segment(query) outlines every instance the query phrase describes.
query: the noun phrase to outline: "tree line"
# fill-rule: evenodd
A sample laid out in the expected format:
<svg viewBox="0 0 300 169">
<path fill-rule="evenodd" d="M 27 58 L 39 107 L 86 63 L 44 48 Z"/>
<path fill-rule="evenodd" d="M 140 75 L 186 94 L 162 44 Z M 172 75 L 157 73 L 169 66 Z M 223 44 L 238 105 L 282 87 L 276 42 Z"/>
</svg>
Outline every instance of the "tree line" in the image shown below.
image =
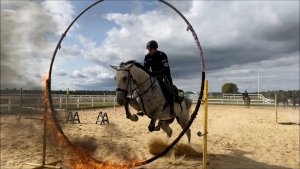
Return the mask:
<svg viewBox="0 0 300 169">
<path fill-rule="evenodd" d="M 281 90 L 278 90 L 274 91 L 264 91 L 259 93 L 261 94 L 267 98 L 275 98 L 275 95 L 277 95 L 277 98 L 281 99 L 286 98 L 290 99 L 292 98 L 299 97 L 300 95 L 300 90 L 285 90 L 287 91 Z M 222 87 L 221 92 L 224 93 L 240 93 L 237 85 L 233 83 L 225 83 Z M 257 94 L 257 92 L 254 93 Z"/>
<path fill-rule="evenodd" d="M 278 98 L 289 98 L 289 99 L 300 96 L 300 90 L 276 90 L 272 91 L 263 91 L 259 93 L 261 94 L 267 98 L 271 98 L 274 99 L 276 94 Z M 116 93 L 115 91 L 101 90 L 98 91 L 94 90 L 69 90 L 69 94 L 72 95 L 115 95 Z M 214 92 L 213 95 L 215 96 L 220 95 L 220 96 L 225 93 L 233 93 L 240 94 L 239 90 L 236 84 L 232 83 L 227 83 L 222 86 L 221 92 Z M 18 94 L 20 93 L 20 89 L 12 88 L 14 89 L 8 89 L 0 90 L 1 94 L 1 95 L 6 94 Z M 43 94 L 43 90 L 22 90 L 23 95 L 24 94 Z M 54 94 L 59 94 L 63 95 L 66 94 L 67 90 L 52 90 L 51 93 Z M 192 93 L 194 92 L 186 91 L 186 94 Z"/>
</svg>

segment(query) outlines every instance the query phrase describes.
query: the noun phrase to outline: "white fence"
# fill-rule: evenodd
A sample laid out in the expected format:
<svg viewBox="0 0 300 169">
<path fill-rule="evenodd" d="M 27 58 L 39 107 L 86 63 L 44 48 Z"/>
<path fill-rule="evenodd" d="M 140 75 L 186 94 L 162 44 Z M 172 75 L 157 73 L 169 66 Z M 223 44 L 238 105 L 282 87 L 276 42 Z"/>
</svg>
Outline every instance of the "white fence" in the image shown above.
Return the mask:
<svg viewBox="0 0 300 169">
<path fill-rule="evenodd" d="M 274 104 L 275 102 L 275 100 L 273 100 L 266 98 L 261 94 L 248 94 L 251 99 L 251 103 L 258 104 Z M 226 99 L 232 99 L 239 100 L 243 98 L 242 94 L 223 94 L 223 98 Z"/>
<path fill-rule="evenodd" d="M 211 95 L 209 95 L 208 102 L 210 104 L 225 104 L 240 105 L 244 104 L 242 97 L 242 94 L 223 94 L 223 98 L 209 98 L 213 96 Z M 249 96 L 251 99 L 251 105 L 271 105 L 275 104 L 275 100 L 272 100 L 264 97 L 263 95 L 259 94 L 249 94 Z M 198 98 L 198 96 L 196 95 L 192 95 L 194 96 L 190 97 L 193 101 L 193 103 L 196 103 Z"/>
<path fill-rule="evenodd" d="M 70 108 L 75 108 L 92 107 L 96 107 L 110 105 L 115 105 L 115 95 L 69 95 L 68 99 L 65 95 L 59 95 L 53 94 L 52 97 L 53 104 L 55 108 L 62 109 L 66 108 L 67 105 L 69 109 Z M 43 95 L 23 94 L 17 94 L 13 95 L 1 95 L 0 99 L 1 103 L 0 105 L 1 111 L 1 112 L 8 111 L 8 112 L 20 109 L 20 107 L 24 108 L 28 107 L 33 108 L 37 108 L 39 109 L 44 107 L 44 100 Z"/>
<path fill-rule="evenodd" d="M 115 105 L 115 95 L 69 95 L 68 101 L 66 95 L 62 95 L 52 94 L 52 99 L 54 107 L 58 109 L 65 109 L 67 104 L 69 109 L 70 108 L 96 107 L 108 105 L 109 106 Z M 0 100 L 1 102 L 0 107 L 2 112 L 7 111 L 11 111 L 20 109 L 20 107 L 24 108 L 28 107 L 33 108 L 37 108 L 39 109 L 44 107 L 44 102 L 43 95 L 23 94 L 16 94 L 14 95 L 1 95 Z M 242 94 L 224 94 L 223 97 L 219 99 L 215 98 L 210 98 L 213 96 L 209 94 L 208 103 L 211 104 L 226 104 L 239 105 L 244 104 L 242 98 Z M 267 98 L 260 94 L 248 94 L 251 98 L 251 105 L 271 105 L 275 103 L 275 101 Z M 196 94 L 191 98 L 193 101 L 193 103 L 196 103 L 198 98 Z"/>
</svg>

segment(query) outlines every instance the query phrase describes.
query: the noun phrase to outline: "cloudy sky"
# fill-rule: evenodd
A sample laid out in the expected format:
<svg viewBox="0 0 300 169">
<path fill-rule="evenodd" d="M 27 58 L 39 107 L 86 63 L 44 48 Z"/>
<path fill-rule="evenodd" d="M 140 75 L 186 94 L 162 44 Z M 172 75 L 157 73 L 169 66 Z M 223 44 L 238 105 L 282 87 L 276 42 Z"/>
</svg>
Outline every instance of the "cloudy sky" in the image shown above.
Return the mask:
<svg viewBox="0 0 300 169">
<path fill-rule="evenodd" d="M 191 32 L 186 31 L 187 25 L 172 9 L 160 2 L 147 0 L 131 0 L 125 1 L 107 0 L 95 6 L 81 17 L 78 20 L 68 33 L 62 44 L 62 48 L 58 51 L 54 64 L 52 78 L 52 89 L 91 90 L 115 90 L 114 71 L 108 65 L 118 65 L 121 61 L 135 60 L 142 63 L 145 55 L 145 45 L 150 40 L 155 39 L 159 45 L 159 50 L 163 51 L 168 55 L 174 83 L 183 90 L 199 91 L 201 75 L 199 53 Z M 182 12 L 195 29 L 204 51 L 206 78 L 209 82 L 209 92 L 220 92 L 223 83 L 231 82 L 237 84 L 241 92 L 245 90 L 249 92 L 276 90 L 299 90 L 299 1 L 200 1 L 168 1 Z M 52 55 L 61 35 L 76 16 L 95 1 L 66 1 L 62 0 L 40 1 L 25 1 L 1 0 L 1 88 L 15 88 L 34 89 L 41 88 L 41 79 L 48 72 Z"/>
</svg>

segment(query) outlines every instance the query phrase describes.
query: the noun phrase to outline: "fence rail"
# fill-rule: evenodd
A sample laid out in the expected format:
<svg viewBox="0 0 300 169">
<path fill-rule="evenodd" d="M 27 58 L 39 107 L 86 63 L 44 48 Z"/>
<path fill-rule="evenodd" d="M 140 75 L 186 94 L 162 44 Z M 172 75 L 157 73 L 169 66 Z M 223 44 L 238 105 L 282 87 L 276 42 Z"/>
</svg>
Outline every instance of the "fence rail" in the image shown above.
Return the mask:
<svg viewBox="0 0 300 169">
<path fill-rule="evenodd" d="M 65 109 L 66 107 L 71 108 L 98 107 L 108 105 L 112 105 L 110 106 L 116 105 L 115 100 L 115 95 L 68 95 L 70 96 L 54 94 L 53 93 L 52 98 L 53 104 L 56 109 Z M 0 95 L 0 104 L 1 112 L 8 112 L 20 109 L 22 107 L 40 108 L 44 107 L 44 99 L 43 95 L 25 94 L 16 94 L 12 95 Z M 222 98 L 218 99 L 214 98 L 208 98 L 208 104 L 223 104 L 240 105 L 244 104 L 241 94 L 224 94 Z M 275 101 L 270 99 L 265 98 L 263 95 L 249 94 L 251 98 L 251 105 L 271 105 L 275 103 Z M 190 99 L 193 99 L 193 103 L 196 103 L 198 98 L 196 96 Z"/>
<path fill-rule="evenodd" d="M 64 109 L 67 107 L 70 108 L 96 107 L 108 105 L 115 105 L 115 95 L 69 95 L 68 97 L 65 95 L 52 95 L 52 98 L 53 104 L 55 108 Z M 8 111 L 8 112 L 13 111 L 19 109 L 22 107 L 40 108 L 44 106 L 44 99 L 43 95 L 21 94 L 23 95 L 17 94 L 13 94 L 15 95 L 1 95 L 0 98 L 0 103 L 1 112 Z"/>
<path fill-rule="evenodd" d="M 267 98 L 265 97 L 261 94 L 249 94 L 247 95 L 251 98 L 251 102 L 263 104 L 272 104 L 276 101 Z M 242 97 L 242 94 L 223 94 L 223 98 L 226 99 L 242 99 L 243 95 Z"/>
</svg>

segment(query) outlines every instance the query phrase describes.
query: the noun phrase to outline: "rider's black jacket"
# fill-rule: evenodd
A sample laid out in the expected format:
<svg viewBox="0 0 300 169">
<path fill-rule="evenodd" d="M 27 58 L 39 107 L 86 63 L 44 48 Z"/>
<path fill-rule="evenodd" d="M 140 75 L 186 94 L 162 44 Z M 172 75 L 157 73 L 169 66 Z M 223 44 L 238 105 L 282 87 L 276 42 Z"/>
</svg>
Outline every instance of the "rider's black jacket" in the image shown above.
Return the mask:
<svg viewBox="0 0 300 169">
<path fill-rule="evenodd" d="M 159 51 L 156 51 L 153 55 L 147 54 L 144 59 L 144 66 L 150 71 L 152 75 L 158 77 L 163 76 L 167 77 L 168 80 L 171 86 L 173 84 L 170 72 L 170 68 L 169 66 L 168 59 L 167 55 L 163 52 Z"/>
</svg>

